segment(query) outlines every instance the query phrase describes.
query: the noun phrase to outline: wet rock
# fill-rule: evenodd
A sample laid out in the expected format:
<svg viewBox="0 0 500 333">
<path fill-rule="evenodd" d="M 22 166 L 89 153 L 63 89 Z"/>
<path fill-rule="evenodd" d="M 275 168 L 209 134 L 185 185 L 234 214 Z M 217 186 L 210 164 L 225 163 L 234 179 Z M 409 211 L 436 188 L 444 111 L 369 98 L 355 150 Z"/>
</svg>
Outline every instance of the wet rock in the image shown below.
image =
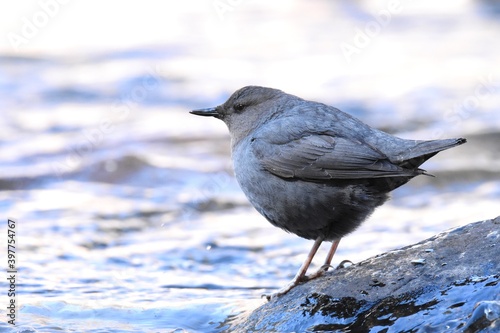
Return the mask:
<svg viewBox="0 0 500 333">
<path fill-rule="evenodd" d="M 284 296 L 263 305 L 249 314 L 241 315 L 231 321 L 229 332 L 441 332 L 500 332 L 500 216 L 495 219 L 478 222 L 444 232 L 424 241 L 404 248 L 379 255 L 354 265 L 329 272 L 322 277 L 298 286 Z"/>
</svg>

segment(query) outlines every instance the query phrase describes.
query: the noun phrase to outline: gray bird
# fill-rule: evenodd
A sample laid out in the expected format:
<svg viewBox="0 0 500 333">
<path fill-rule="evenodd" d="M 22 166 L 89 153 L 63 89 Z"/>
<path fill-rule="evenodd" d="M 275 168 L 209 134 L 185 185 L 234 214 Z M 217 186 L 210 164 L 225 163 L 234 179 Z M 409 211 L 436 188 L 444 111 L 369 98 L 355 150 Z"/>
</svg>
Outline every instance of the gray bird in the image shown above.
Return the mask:
<svg viewBox="0 0 500 333">
<path fill-rule="evenodd" d="M 370 127 L 354 117 L 331 106 L 299 98 L 276 89 L 256 86 L 248 86 L 238 90 L 223 104 L 216 107 L 190 111 L 195 115 L 212 116 L 221 120 L 227 125 L 230 132 L 233 164 L 237 181 L 250 202 L 271 224 L 306 239 L 315 240 L 314 244 L 306 259 L 293 280 L 278 292 L 265 297 L 269 299 L 284 294 L 300 283 L 319 276 L 327 270 L 341 238 L 356 229 L 374 210 L 388 199 L 388 193 L 404 184 L 417 175 L 426 174 L 419 166 L 440 151 L 465 143 L 465 138 L 423 141 L 402 139 Z M 323 241 L 333 242 L 324 264 L 317 273 L 306 276 L 307 270 L 316 252 Z"/>
</svg>

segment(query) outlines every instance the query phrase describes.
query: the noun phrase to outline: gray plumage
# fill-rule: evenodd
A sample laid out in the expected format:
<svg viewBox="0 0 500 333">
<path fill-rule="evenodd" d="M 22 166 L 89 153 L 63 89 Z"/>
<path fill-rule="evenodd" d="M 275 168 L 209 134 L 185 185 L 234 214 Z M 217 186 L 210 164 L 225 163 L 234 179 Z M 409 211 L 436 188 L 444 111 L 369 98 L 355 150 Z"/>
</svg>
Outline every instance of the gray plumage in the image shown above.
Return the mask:
<svg viewBox="0 0 500 333">
<path fill-rule="evenodd" d="M 387 193 L 409 181 L 412 177 L 426 173 L 417 167 L 440 151 L 464 143 L 465 139 L 432 140 L 428 141 L 402 139 L 370 127 L 359 120 L 331 106 L 302 99 L 275 89 L 253 86 L 248 86 L 237 91 L 223 104 L 215 108 L 194 110 L 192 114 L 213 116 L 226 122 L 231 134 L 232 155 L 236 177 L 242 189 L 254 207 L 274 225 L 306 239 L 317 239 L 320 235 L 326 240 L 339 239 L 359 226 L 373 210 L 388 199 Z"/>
<path fill-rule="evenodd" d="M 331 106 L 302 99 L 275 89 L 253 86 L 248 86 L 237 91 L 223 104 L 217 107 L 190 111 L 195 115 L 212 116 L 225 122 L 230 131 L 233 163 L 236 177 L 244 193 L 255 208 L 273 225 L 304 238 L 315 240 L 313 247 L 293 280 L 278 292 L 267 296 L 269 300 L 287 292 L 298 284 L 321 275 L 328 269 L 341 238 L 356 229 L 374 210 L 388 199 L 388 193 L 418 175 L 426 174 L 419 166 L 440 151 L 465 143 L 464 138 L 426 141 L 402 139 L 370 127 L 359 120 Z M 322 269 L 311 275 L 305 275 L 316 252 L 323 241 L 333 241 Z"/>
</svg>

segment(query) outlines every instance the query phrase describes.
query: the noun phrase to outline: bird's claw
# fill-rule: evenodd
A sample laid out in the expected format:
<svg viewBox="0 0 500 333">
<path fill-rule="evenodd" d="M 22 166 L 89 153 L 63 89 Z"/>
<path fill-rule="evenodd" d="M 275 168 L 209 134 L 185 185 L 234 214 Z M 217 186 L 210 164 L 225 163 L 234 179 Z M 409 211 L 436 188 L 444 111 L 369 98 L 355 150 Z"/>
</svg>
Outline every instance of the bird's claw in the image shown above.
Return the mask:
<svg viewBox="0 0 500 333">
<path fill-rule="evenodd" d="M 271 294 L 265 294 L 261 295 L 261 299 L 265 297 L 268 301 L 270 301 L 287 293 L 296 286 L 300 284 L 317 278 L 323 275 L 328 269 L 332 267 L 331 265 L 322 265 L 315 273 L 305 276 L 304 276 L 299 279 L 295 279 L 293 280 L 283 288 L 276 292 Z"/>
<path fill-rule="evenodd" d="M 296 286 L 304 282 L 309 281 L 308 276 L 302 276 L 304 277 L 295 278 L 291 281 L 284 287 L 277 291 L 277 292 L 269 294 L 265 294 L 261 295 L 261 298 L 265 297 L 268 301 L 270 301 L 274 299 L 284 295 L 287 293 Z"/>
<path fill-rule="evenodd" d="M 352 261 L 348 260 L 344 260 L 339 263 L 339 264 L 336 268 L 336 269 L 340 269 L 348 267 L 354 264 Z"/>
<path fill-rule="evenodd" d="M 317 278 L 321 276 L 328 271 L 329 268 L 340 269 L 345 268 L 353 264 L 353 262 L 349 260 L 343 260 L 337 267 L 333 267 L 333 266 L 329 264 L 325 264 L 318 269 L 315 273 L 299 278 L 294 279 L 288 284 L 285 287 L 274 293 L 268 294 L 262 294 L 260 298 L 265 298 L 270 301 L 287 293 L 296 286 L 300 284 Z"/>
</svg>

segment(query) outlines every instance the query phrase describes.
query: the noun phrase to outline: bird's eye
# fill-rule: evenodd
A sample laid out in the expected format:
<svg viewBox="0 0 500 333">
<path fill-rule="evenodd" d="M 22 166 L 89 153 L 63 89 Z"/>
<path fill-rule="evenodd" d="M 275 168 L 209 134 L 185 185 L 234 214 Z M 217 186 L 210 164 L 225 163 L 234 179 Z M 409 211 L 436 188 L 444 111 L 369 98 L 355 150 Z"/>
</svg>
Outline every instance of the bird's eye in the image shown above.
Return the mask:
<svg viewBox="0 0 500 333">
<path fill-rule="evenodd" d="M 239 103 L 234 105 L 234 110 L 237 112 L 241 112 L 243 110 L 245 106 L 243 104 Z"/>
</svg>

